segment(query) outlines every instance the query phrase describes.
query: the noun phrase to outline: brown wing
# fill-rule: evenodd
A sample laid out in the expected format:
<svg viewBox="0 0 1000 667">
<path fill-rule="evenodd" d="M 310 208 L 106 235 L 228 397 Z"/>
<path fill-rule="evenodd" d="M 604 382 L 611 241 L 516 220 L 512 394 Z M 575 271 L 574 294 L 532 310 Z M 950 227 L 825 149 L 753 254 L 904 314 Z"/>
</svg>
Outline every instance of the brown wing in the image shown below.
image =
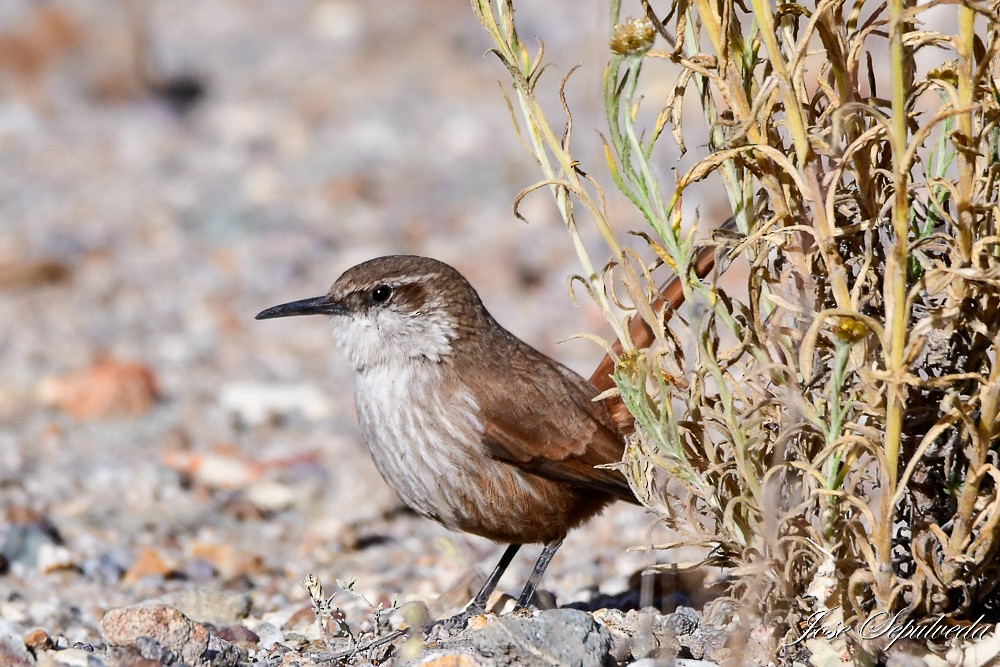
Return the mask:
<svg viewBox="0 0 1000 667">
<path fill-rule="evenodd" d="M 624 476 L 616 470 L 596 469 L 597 465 L 616 463 L 621 460 L 624 446 L 616 432 L 606 406 L 590 400 L 599 392 L 583 378 L 504 331 L 505 339 L 492 349 L 506 353 L 486 361 L 491 370 L 470 381 L 476 382 L 484 441 L 492 456 L 540 476 L 607 493 L 631 502 L 637 502 Z"/>
</svg>

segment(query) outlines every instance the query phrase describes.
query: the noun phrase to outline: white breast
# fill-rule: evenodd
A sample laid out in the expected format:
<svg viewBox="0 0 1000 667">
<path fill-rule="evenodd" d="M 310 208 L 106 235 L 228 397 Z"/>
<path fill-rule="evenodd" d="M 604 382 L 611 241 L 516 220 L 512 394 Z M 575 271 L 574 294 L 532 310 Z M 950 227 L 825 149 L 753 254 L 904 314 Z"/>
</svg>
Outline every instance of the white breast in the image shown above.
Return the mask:
<svg viewBox="0 0 1000 667">
<path fill-rule="evenodd" d="M 474 459 L 484 456 L 477 445 L 483 429 L 477 417 L 477 404 L 467 389 L 460 387 L 448 395 L 440 391 L 440 380 L 432 365 L 418 369 L 417 362 L 393 368 L 379 366 L 367 369 L 357 375 L 356 398 L 359 420 L 366 443 L 377 467 L 386 481 L 397 493 L 402 501 L 419 514 L 435 520 L 452 529 L 463 529 L 469 490 L 479 486 L 479 480 L 471 478 L 467 471 L 481 468 Z"/>
</svg>

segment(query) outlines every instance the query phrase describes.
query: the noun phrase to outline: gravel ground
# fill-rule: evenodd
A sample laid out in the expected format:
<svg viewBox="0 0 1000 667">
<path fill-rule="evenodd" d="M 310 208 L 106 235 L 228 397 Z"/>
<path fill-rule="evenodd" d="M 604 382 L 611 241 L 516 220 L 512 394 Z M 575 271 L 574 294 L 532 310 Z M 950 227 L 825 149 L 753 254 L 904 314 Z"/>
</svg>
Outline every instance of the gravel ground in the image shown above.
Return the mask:
<svg viewBox="0 0 1000 667">
<path fill-rule="evenodd" d="M 0 9 L 0 425 L 0 627 L 22 636 L 39 627 L 60 646 L 101 644 L 100 620 L 108 610 L 168 596 L 209 590 L 214 604 L 235 604 L 224 620 L 265 636 L 316 626 L 301 579 L 315 573 L 332 593 L 334 580 L 356 580 L 355 591 L 373 603 L 423 601 L 442 613 L 472 585 L 468 571 L 490 567 L 502 549 L 484 540 L 450 533 L 403 510 L 376 472 L 360 440 L 353 409 L 351 372 L 320 319 L 254 322 L 253 315 L 266 306 L 322 293 L 344 268 L 369 257 L 398 252 L 433 255 L 466 273 L 498 320 L 537 347 L 587 375 L 601 354 L 590 342 L 555 343 L 579 331 L 606 333 L 601 316 L 585 303 L 573 308 L 564 281 L 579 265 L 544 193 L 525 203 L 530 226 L 516 221 L 509 210 L 514 195 L 538 176 L 516 141 L 495 82 L 503 75 L 467 5 L 441 2 L 395 3 L 346 0 L 135 3 L 94 0 L 84 3 L 9 0 Z M 595 598 L 637 590 L 632 578 L 652 557 L 624 549 L 649 542 L 652 519 L 640 509 L 617 506 L 568 538 L 543 584 L 561 604 L 596 605 Z M 579 124 L 596 128 L 606 15 L 600 7 L 561 0 L 527 6 L 518 14 L 524 37 L 540 33 L 559 71 L 584 60 L 574 93 Z M 336 601 L 358 627 L 371 618 L 366 602 L 341 591 Z M 501 586 L 516 593 L 536 553 L 527 549 Z"/>
</svg>

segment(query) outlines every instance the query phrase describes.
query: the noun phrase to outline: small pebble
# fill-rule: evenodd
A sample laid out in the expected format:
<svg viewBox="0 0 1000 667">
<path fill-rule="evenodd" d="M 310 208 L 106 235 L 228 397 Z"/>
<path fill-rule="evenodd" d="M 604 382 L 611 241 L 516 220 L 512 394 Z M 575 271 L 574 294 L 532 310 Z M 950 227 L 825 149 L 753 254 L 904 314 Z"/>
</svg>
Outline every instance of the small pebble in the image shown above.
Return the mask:
<svg viewBox="0 0 1000 667">
<path fill-rule="evenodd" d="M 260 637 L 254 632 L 242 625 L 234 625 L 219 629 L 215 634 L 220 638 L 237 645 L 255 645 L 260 643 Z"/>
<path fill-rule="evenodd" d="M 23 637 L 24 644 L 35 652 L 51 649 L 54 645 L 51 639 L 44 630 L 37 628 L 25 634 Z"/>
<path fill-rule="evenodd" d="M 667 615 L 664 625 L 678 636 L 691 634 L 694 630 L 698 628 L 700 621 L 700 617 L 697 611 L 688 607 L 679 607 L 672 613 Z"/>
<path fill-rule="evenodd" d="M 144 657 L 150 657 L 141 645 L 144 640 L 151 640 L 160 644 L 165 651 L 170 651 L 188 662 L 197 662 L 208 646 L 209 634 L 202 624 L 194 622 L 172 607 L 152 604 L 154 605 L 139 605 L 110 610 L 101 621 L 101 629 L 105 642 L 111 646 L 138 645 Z"/>
<path fill-rule="evenodd" d="M 62 570 L 68 570 L 76 567 L 76 560 L 70 550 L 64 546 L 48 543 L 44 543 L 39 546 L 37 555 L 36 566 L 37 570 L 43 574 L 50 574 Z"/>
<path fill-rule="evenodd" d="M 58 667 L 103 667 L 107 664 L 102 656 L 86 650 L 78 648 L 69 648 L 50 654 Z"/>
<path fill-rule="evenodd" d="M 111 585 L 119 582 L 127 569 L 127 565 L 123 563 L 110 554 L 105 553 L 94 557 L 86 558 L 80 565 L 82 571 L 85 577 L 95 580 L 101 583 Z"/>
<path fill-rule="evenodd" d="M 13 627 L 5 621 L 0 618 L 0 664 L 4 667 L 30 667 L 35 661 L 21 637 L 15 632 Z"/>
<path fill-rule="evenodd" d="M 249 426 L 258 426 L 275 420 L 294 412 L 299 413 L 310 421 L 318 421 L 330 416 L 331 410 L 329 398 L 315 386 L 309 384 L 289 385 L 242 383 L 233 383 L 223 386 L 220 392 L 219 401 L 224 410 L 231 414 L 239 423 Z"/>
<path fill-rule="evenodd" d="M 262 622 L 255 628 L 255 632 L 259 638 L 258 643 L 261 649 L 268 650 L 274 646 L 284 641 L 284 634 L 279 628 L 268 622 Z"/>
</svg>

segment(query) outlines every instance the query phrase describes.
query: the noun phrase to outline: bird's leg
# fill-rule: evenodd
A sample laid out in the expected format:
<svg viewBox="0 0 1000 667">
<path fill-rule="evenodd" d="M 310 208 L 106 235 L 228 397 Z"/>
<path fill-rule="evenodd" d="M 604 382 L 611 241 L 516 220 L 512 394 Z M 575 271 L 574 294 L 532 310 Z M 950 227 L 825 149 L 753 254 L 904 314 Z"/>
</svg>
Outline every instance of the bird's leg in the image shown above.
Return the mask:
<svg viewBox="0 0 1000 667">
<path fill-rule="evenodd" d="M 517 553 L 521 546 L 520 544 L 512 544 L 507 547 L 493 571 L 466 609 L 474 612 L 470 616 L 480 613 L 484 610 L 489 597 L 496 587 L 499 580 Z"/>
<path fill-rule="evenodd" d="M 496 566 L 479 591 L 463 611 L 452 617 L 435 621 L 430 627 L 443 626 L 448 629 L 463 629 L 470 618 L 483 612 L 489 597 L 496 587 L 499 580 L 517 553 L 521 546 L 520 544 L 512 544 L 507 547 Z"/>
<path fill-rule="evenodd" d="M 546 543 L 523 590 L 516 604 L 516 609 L 526 608 L 530 603 L 535 594 L 536 588 L 539 584 L 545 571 L 556 552 L 563 542 L 562 538 Z"/>
</svg>

